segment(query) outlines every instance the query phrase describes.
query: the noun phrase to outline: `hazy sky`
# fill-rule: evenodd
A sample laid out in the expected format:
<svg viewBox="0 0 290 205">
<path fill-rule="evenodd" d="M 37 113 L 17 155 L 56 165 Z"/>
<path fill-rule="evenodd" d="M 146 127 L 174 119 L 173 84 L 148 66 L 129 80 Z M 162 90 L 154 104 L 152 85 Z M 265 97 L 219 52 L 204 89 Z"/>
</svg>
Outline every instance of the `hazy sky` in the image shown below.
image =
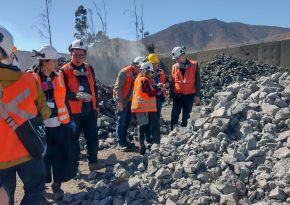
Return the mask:
<svg viewBox="0 0 290 205">
<path fill-rule="evenodd" d="M 204 20 L 214 18 L 227 22 L 240 22 L 249 24 L 278 26 L 290 28 L 290 0 L 193 0 L 143 0 L 145 30 L 153 34 L 174 24 L 190 20 Z M 19 50 L 30 50 L 39 48 L 42 45 L 48 43 L 47 39 L 41 38 L 36 28 L 41 26 L 39 15 L 45 7 L 45 0 L 0 0 L 1 5 L 0 18 L 0 24 L 8 29 L 13 35 L 15 40 L 15 44 Z M 74 40 L 74 32 L 75 34 L 74 23 L 75 19 L 74 14 L 78 6 L 82 4 L 87 8 L 91 8 L 94 13 L 93 0 L 52 0 L 51 20 L 52 30 L 52 38 L 53 44 L 59 52 L 67 52 L 68 45 Z M 107 31 L 110 38 L 117 37 L 131 40 L 135 40 L 135 33 L 133 13 L 133 0 L 104 0 L 107 8 Z M 94 19 L 96 29 L 101 30 L 101 24 L 95 14 Z M 142 0 L 136 0 L 138 12 L 141 14 L 141 6 Z M 95 0 L 99 6 L 102 0 Z"/>
</svg>

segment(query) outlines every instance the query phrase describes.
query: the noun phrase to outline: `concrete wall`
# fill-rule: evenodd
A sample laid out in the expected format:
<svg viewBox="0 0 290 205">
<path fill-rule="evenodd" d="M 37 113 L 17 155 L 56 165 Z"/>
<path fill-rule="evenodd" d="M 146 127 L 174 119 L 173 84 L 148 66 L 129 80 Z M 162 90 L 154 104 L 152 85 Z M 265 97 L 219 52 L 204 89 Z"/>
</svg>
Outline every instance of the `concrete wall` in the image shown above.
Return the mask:
<svg viewBox="0 0 290 205">
<path fill-rule="evenodd" d="M 224 48 L 220 49 L 203 51 L 192 53 L 187 53 L 188 57 L 194 60 L 201 62 L 209 61 L 213 56 L 219 53 L 224 53 L 230 55 L 236 56 L 246 60 L 251 60 L 273 65 L 278 66 L 286 67 L 290 68 L 290 40 L 286 40 L 282 41 L 279 41 L 248 45 L 241 45 L 243 46 Z M 161 61 L 165 67 L 170 69 L 172 64 L 176 62 L 171 59 L 171 56 L 167 55 L 161 55 L 160 57 Z"/>
</svg>

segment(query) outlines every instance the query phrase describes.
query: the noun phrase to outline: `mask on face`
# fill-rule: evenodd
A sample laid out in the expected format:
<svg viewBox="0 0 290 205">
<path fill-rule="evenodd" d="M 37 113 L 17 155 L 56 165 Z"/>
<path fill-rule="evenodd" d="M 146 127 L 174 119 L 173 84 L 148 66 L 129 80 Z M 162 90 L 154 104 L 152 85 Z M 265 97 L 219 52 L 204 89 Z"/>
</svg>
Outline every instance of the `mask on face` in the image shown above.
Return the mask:
<svg viewBox="0 0 290 205">
<path fill-rule="evenodd" d="M 20 65 L 17 55 L 16 57 L 16 54 L 13 53 L 12 55 L 13 61 L 12 60 L 12 65 L 18 67 L 19 69 Z"/>
<path fill-rule="evenodd" d="M 179 63 L 179 69 L 186 69 L 186 63 Z"/>
</svg>

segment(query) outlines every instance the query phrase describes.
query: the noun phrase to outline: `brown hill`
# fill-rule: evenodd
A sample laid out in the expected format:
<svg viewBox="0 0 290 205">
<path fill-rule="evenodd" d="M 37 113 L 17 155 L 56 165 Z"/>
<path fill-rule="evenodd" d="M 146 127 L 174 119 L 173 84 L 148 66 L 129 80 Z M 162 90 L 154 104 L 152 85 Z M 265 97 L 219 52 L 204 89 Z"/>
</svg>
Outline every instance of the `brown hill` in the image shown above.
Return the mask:
<svg viewBox="0 0 290 205">
<path fill-rule="evenodd" d="M 165 29 L 157 33 L 151 35 L 146 39 L 146 43 L 150 43 L 153 42 L 156 48 L 156 52 L 161 53 L 166 53 L 170 52 L 173 47 L 178 45 L 182 45 L 186 46 L 188 51 L 197 51 L 201 50 L 214 49 L 223 47 L 255 42 L 265 39 L 271 36 L 282 34 L 290 32 L 290 28 L 286 28 L 270 26 L 261 26 L 251 25 L 235 22 L 228 23 L 215 19 L 209 19 L 211 20 L 195 21 L 189 21 L 182 23 L 176 24 Z"/>
</svg>

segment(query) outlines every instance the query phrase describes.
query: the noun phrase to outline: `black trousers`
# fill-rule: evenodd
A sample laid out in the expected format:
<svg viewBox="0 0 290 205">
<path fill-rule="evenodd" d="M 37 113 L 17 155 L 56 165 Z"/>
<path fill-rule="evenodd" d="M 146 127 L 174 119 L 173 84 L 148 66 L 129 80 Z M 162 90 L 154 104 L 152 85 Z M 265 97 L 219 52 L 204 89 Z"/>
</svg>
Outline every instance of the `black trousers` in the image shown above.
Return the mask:
<svg viewBox="0 0 290 205">
<path fill-rule="evenodd" d="M 144 146 L 144 139 L 145 141 L 147 127 L 151 125 L 152 130 L 153 142 L 154 143 L 160 144 L 160 122 L 158 117 L 157 116 L 157 112 L 148 112 L 148 119 L 149 123 L 147 125 L 139 126 L 139 138 L 140 146 Z"/>
<path fill-rule="evenodd" d="M 181 125 L 182 127 L 186 127 L 187 125 L 187 121 L 190 117 L 190 114 L 192 110 L 194 99 L 194 94 L 190 94 L 186 95 L 183 94 L 179 95 L 173 94 L 173 103 L 171 115 L 171 130 L 173 130 L 174 125 L 178 124 L 179 116 L 182 109 L 182 121 Z"/>
<path fill-rule="evenodd" d="M 77 170 L 75 167 L 75 161 L 70 157 L 72 149 L 70 141 L 71 136 L 67 134 L 65 126 L 61 125 L 62 126 L 50 128 L 48 127 L 46 128 L 47 148 L 47 152 L 44 158 L 45 169 L 46 177 L 46 183 L 54 182 L 57 183 L 65 182 L 73 178 L 77 175 Z"/>
<path fill-rule="evenodd" d="M 80 116 L 76 115 L 72 115 L 72 118 L 75 122 L 77 127 L 76 132 L 76 133 L 72 135 L 73 153 L 75 156 L 76 161 L 79 161 L 80 152 L 79 137 L 81 132 L 83 131 L 84 133 L 84 138 L 86 139 L 87 151 L 87 158 L 89 162 L 89 164 L 96 163 L 97 161 L 97 156 L 99 144 L 99 142 L 97 130 L 97 117 L 94 110 L 93 110 L 87 115 Z"/>
</svg>

